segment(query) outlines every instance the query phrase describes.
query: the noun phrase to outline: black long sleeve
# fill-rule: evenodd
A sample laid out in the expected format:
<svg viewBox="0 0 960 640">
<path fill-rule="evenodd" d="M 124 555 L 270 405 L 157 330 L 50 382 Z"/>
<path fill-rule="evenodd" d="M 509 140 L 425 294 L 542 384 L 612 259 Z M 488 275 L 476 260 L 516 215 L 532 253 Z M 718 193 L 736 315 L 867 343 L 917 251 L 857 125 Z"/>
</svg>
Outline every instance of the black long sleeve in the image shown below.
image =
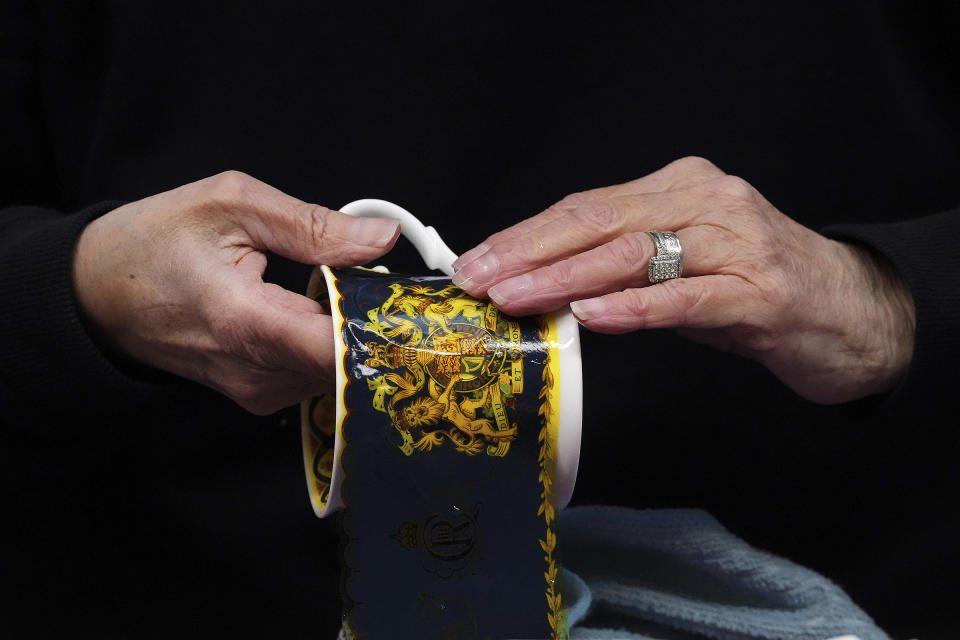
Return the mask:
<svg viewBox="0 0 960 640">
<path fill-rule="evenodd" d="M 66 414 L 94 416 L 112 412 L 149 397 L 154 385 L 132 377 L 118 367 L 97 346 L 85 327 L 78 308 L 72 280 L 72 255 L 77 238 L 89 221 L 117 206 L 109 202 L 93 206 L 71 215 L 36 207 L 20 207 L 0 210 L 0 300 L 4 300 L 4 312 L 0 318 L 0 386 L 4 394 L 4 413 L 21 416 L 15 424 L 26 424 L 45 416 L 62 418 Z"/>
<path fill-rule="evenodd" d="M 838 225 L 825 228 L 824 233 L 832 238 L 858 243 L 869 247 L 889 261 L 909 286 L 915 305 L 917 322 L 913 356 L 909 372 L 900 387 L 881 408 L 885 411 L 895 411 L 898 415 L 920 420 L 946 412 L 956 412 L 952 400 L 954 382 L 951 370 L 956 354 L 960 354 L 960 225 L 960 209 L 887 224 Z M 960 422 L 960 413 L 954 414 Z"/>
</svg>

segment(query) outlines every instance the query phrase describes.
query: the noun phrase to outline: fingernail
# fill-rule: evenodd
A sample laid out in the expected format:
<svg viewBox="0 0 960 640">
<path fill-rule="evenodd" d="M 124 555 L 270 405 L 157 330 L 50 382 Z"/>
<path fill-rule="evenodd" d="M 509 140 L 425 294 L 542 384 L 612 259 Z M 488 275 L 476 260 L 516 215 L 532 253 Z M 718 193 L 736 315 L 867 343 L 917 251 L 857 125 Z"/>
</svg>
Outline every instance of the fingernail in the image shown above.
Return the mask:
<svg viewBox="0 0 960 640">
<path fill-rule="evenodd" d="M 373 218 L 358 218 L 353 220 L 349 234 L 349 240 L 355 244 L 381 248 L 390 245 L 399 233 L 399 223 L 393 220 L 389 220 Z"/>
<path fill-rule="evenodd" d="M 472 285 L 483 285 L 491 281 L 495 276 L 499 269 L 499 261 L 496 255 L 488 251 L 478 257 L 474 258 L 469 262 L 463 264 L 453 277 L 453 283 L 462 288 Z"/>
<path fill-rule="evenodd" d="M 472 284 L 472 280 L 466 277 L 460 272 L 454 272 L 454 273 L 451 279 L 453 284 L 458 287 L 462 289 L 469 289 Z"/>
<path fill-rule="evenodd" d="M 532 278 L 526 274 L 517 277 L 511 278 L 499 283 L 488 290 L 487 294 L 494 303 L 501 306 L 528 296 L 533 288 L 533 283 Z"/>
<path fill-rule="evenodd" d="M 572 302 L 570 306 L 573 313 L 579 321 L 589 321 L 605 314 L 607 307 L 607 303 L 601 298 L 595 298 L 593 299 L 588 299 Z"/>
<path fill-rule="evenodd" d="M 453 262 L 452 267 L 455 272 L 459 270 L 482 255 L 488 252 L 491 248 L 485 243 L 481 243 L 480 245 L 466 252 Z"/>
</svg>

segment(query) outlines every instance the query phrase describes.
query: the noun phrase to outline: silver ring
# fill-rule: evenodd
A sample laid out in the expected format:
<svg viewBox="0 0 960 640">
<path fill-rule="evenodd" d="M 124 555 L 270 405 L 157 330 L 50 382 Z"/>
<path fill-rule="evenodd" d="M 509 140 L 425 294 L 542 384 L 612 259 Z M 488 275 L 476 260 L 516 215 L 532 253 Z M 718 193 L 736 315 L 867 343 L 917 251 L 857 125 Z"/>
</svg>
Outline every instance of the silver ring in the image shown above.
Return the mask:
<svg viewBox="0 0 960 640">
<path fill-rule="evenodd" d="M 656 246 L 656 255 L 649 261 L 648 272 L 649 280 L 651 284 L 681 277 L 683 269 L 683 251 L 679 239 L 674 232 L 650 231 L 649 233 Z"/>
</svg>

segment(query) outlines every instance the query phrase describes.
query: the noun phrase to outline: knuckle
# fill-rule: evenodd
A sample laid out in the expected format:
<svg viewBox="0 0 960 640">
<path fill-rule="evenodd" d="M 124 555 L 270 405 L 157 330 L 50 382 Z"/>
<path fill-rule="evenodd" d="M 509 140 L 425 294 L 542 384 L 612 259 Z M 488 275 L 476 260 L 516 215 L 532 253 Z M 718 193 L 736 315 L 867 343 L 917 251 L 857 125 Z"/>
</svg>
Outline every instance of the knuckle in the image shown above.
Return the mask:
<svg viewBox="0 0 960 640">
<path fill-rule="evenodd" d="M 630 317 L 636 320 L 638 328 L 645 328 L 650 310 L 650 305 L 645 296 L 642 296 L 640 290 L 630 289 L 624 292 L 620 300 L 624 312 Z"/>
<path fill-rule="evenodd" d="M 562 291 L 568 291 L 574 289 L 576 277 L 575 270 L 568 259 L 549 266 L 543 270 L 542 278 L 546 287 L 550 289 Z"/>
<path fill-rule="evenodd" d="M 724 175 L 707 182 L 704 188 L 709 195 L 718 195 L 727 197 L 736 201 L 752 203 L 756 201 L 757 196 L 757 192 L 752 185 L 744 179 L 737 176 L 729 175 Z"/>
<path fill-rule="evenodd" d="M 604 200 L 590 199 L 579 204 L 572 212 L 578 222 L 593 230 L 606 234 L 616 231 L 621 227 L 624 219 L 624 213 L 610 200 Z"/>
<path fill-rule="evenodd" d="M 568 195 L 548 207 L 542 214 L 549 217 L 564 218 L 571 216 L 576 209 L 584 202 L 588 200 L 588 196 L 585 193 L 577 192 Z M 495 238 L 501 234 L 494 234 Z"/>
<path fill-rule="evenodd" d="M 677 306 L 681 311 L 678 324 L 685 327 L 689 327 L 695 325 L 695 318 L 701 318 L 708 315 L 707 311 L 711 305 L 710 295 L 706 289 L 689 280 L 680 279 L 673 282 L 673 291 L 679 301 Z"/>
<path fill-rule="evenodd" d="M 643 258 L 650 253 L 648 243 L 651 242 L 649 236 L 642 232 L 631 232 L 619 236 L 613 241 L 604 245 L 612 261 L 618 268 L 631 273 L 643 266 Z"/>
<path fill-rule="evenodd" d="M 310 225 L 306 235 L 310 242 L 312 247 L 319 250 L 323 248 L 325 244 L 325 240 L 328 229 L 330 214 L 329 210 L 319 205 L 310 205 L 307 215 L 302 218 Z"/>
<path fill-rule="evenodd" d="M 532 265 L 537 264 L 547 251 L 547 247 L 542 238 L 524 232 L 519 238 L 500 239 L 495 246 L 496 256 L 498 262 L 496 274 L 512 273 L 517 269 L 521 270 L 529 269 Z"/>
<path fill-rule="evenodd" d="M 674 168 L 683 173 L 699 174 L 716 173 L 721 171 L 716 165 L 705 158 L 698 156 L 687 156 L 677 160 L 672 163 Z"/>
<path fill-rule="evenodd" d="M 214 176 L 212 181 L 215 190 L 228 194 L 244 193 L 250 186 L 254 179 L 247 174 L 240 171 L 232 170 L 228 170 Z"/>
<path fill-rule="evenodd" d="M 563 212 L 572 212 L 584 203 L 592 199 L 592 198 L 587 192 L 576 192 L 567 195 L 549 208 Z"/>
<path fill-rule="evenodd" d="M 635 289 L 628 289 L 624 294 L 622 300 L 624 310 L 632 317 L 641 319 L 646 317 L 650 310 L 650 305 L 645 296 L 641 296 L 639 290 Z"/>
<path fill-rule="evenodd" d="M 247 199 L 255 181 L 252 177 L 242 172 L 234 170 L 229 170 L 211 177 L 209 185 L 209 196 L 213 202 L 230 206 L 235 205 Z"/>
</svg>

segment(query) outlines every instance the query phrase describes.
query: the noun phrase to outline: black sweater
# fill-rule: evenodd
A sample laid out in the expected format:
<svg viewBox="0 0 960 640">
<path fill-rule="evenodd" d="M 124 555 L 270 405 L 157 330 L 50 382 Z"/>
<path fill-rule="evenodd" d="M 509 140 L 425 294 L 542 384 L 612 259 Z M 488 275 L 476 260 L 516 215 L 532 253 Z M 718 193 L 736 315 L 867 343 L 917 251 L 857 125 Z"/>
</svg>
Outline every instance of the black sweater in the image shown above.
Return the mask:
<svg viewBox="0 0 960 640">
<path fill-rule="evenodd" d="M 778 208 L 810 227 L 872 247 L 891 261 L 909 283 L 917 305 L 917 342 L 910 374 L 896 393 L 843 407 L 819 407 L 799 399 L 756 364 L 655 331 L 621 336 L 584 335 L 585 415 L 582 467 L 575 502 L 704 507 L 744 539 L 829 575 L 893 635 L 946 639 L 960 632 L 952 596 L 960 590 L 957 410 L 952 396 L 960 339 L 960 212 L 949 212 L 960 200 L 960 81 L 952 37 L 960 22 L 955 4 L 917 9 L 855 2 L 801 9 L 767 3 L 669 3 L 655 8 L 613 3 L 600 8 L 435 5 L 342 6 L 280 2 L 213 5 L 168 1 L 153 3 L 4 3 L 0 16 L 0 377 L 5 524 L 4 585 L 13 615 L 0 620 L 0 635 L 45 635 L 57 628 L 77 635 L 330 637 L 339 624 L 333 525 L 313 518 L 304 487 L 296 409 L 259 419 L 197 385 L 112 361 L 87 334 L 75 307 L 70 270 L 72 246 L 86 222 L 116 206 L 226 169 L 241 169 L 300 198 L 335 207 L 364 196 L 394 200 L 436 227 L 455 251 L 464 251 L 494 231 L 537 212 L 569 192 L 637 178 L 682 155 L 699 154 L 751 182 Z M 294 289 L 303 289 L 310 268 L 275 259 L 266 277 Z M 396 270 L 423 271 L 403 246 L 383 261 Z"/>
</svg>

